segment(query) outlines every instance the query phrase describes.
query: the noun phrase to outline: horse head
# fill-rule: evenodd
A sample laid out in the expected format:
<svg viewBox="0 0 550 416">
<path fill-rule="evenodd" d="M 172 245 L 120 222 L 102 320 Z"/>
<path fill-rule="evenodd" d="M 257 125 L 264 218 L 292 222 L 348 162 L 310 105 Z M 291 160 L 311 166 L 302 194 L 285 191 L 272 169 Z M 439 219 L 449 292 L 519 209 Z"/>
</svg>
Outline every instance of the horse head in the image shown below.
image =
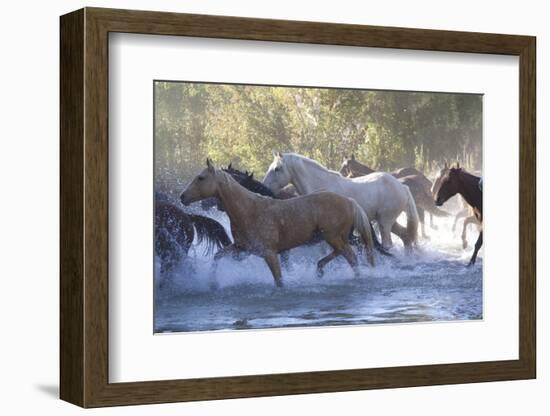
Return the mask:
<svg viewBox="0 0 550 416">
<path fill-rule="evenodd" d="M 345 156 L 339 172 L 342 176 L 347 177 L 353 176 L 355 171 L 357 170 L 357 165 L 358 163 L 355 158 L 354 154 L 352 154 L 351 157 Z"/>
<path fill-rule="evenodd" d="M 460 188 L 460 176 L 462 170 L 457 162 L 456 167 L 446 168 L 447 169 L 443 176 L 440 179 L 438 188 L 435 197 L 435 203 L 438 207 L 442 205 L 448 200 L 459 192 Z"/>
<path fill-rule="evenodd" d="M 213 163 L 208 158 L 206 162 L 207 166 L 199 175 L 197 175 L 182 193 L 180 199 L 183 205 L 188 205 L 194 202 L 217 195 L 218 185 L 216 178 L 216 169 Z"/>
<path fill-rule="evenodd" d="M 274 159 L 267 171 L 263 181 L 263 184 L 269 188 L 272 192 L 276 193 L 286 186 L 291 182 L 291 174 L 288 166 L 285 162 L 285 156 L 279 152 L 273 152 Z"/>
</svg>

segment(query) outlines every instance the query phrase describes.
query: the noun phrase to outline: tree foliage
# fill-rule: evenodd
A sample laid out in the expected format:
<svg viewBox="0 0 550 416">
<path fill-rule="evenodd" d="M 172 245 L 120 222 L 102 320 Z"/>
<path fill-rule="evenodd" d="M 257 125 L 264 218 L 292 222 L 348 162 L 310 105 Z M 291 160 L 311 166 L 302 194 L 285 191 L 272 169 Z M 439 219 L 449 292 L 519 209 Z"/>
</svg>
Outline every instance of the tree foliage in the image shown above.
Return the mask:
<svg viewBox="0 0 550 416">
<path fill-rule="evenodd" d="M 376 169 L 389 171 L 400 167 L 411 166 L 429 172 L 444 160 L 458 160 L 469 169 L 480 170 L 482 145 L 482 95 L 340 89 L 232 85 L 172 82 L 155 82 L 155 181 L 158 188 L 170 191 L 175 187 L 180 187 L 203 168 L 206 157 L 212 158 L 216 163 L 225 165 L 231 162 L 241 168 L 253 171 L 261 177 L 272 161 L 272 150 L 297 152 L 317 160 L 332 169 L 338 169 L 344 157 L 353 154 L 361 161 Z"/>
</svg>

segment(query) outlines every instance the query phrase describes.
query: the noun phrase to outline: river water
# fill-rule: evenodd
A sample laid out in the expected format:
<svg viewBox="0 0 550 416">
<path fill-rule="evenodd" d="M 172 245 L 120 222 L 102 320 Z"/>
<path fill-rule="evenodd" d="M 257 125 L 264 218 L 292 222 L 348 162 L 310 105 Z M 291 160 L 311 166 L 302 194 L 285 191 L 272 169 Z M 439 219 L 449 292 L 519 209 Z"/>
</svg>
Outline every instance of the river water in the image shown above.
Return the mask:
<svg viewBox="0 0 550 416">
<path fill-rule="evenodd" d="M 252 256 L 243 260 L 223 259 L 213 273 L 212 257 L 203 255 L 203 247 L 194 245 L 189 252 L 189 257 L 181 262 L 176 270 L 168 276 L 160 276 L 158 258 L 156 272 L 154 325 L 156 333 L 320 326 L 466 320 L 482 319 L 482 279 L 483 249 L 481 249 L 476 265 L 466 268 L 479 232 L 471 225 L 468 234 L 469 248 L 463 251 L 459 234 L 462 229 L 462 220 L 454 233 L 451 229 L 453 218 L 435 218 L 438 229 L 426 228 L 431 240 L 420 239 L 420 249 L 416 254 L 406 255 L 399 242 L 394 238 L 393 258 L 378 256 L 376 268 L 368 267 L 365 260 L 361 258 L 360 277 L 355 279 L 350 267 L 341 257 L 326 265 L 324 278 L 316 278 L 316 262 L 330 251 L 324 243 L 309 247 L 300 247 L 291 251 L 289 266 L 283 269 L 284 289 L 275 288 L 272 275 L 262 259 Z M 205 214 L 222 223 L 229 232 L 229 221 L 225 214 L 213 209 Z"/>
</svg>

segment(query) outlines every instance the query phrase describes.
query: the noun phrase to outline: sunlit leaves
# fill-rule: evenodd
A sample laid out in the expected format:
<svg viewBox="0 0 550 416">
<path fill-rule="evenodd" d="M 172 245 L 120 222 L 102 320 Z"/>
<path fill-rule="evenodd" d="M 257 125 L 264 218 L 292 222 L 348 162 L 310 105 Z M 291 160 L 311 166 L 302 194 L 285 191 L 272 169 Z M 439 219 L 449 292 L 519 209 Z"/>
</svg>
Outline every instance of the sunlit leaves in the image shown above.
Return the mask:
<svg viewBox="0 0 550 416">
<path fill-rule="evenodd" d="M 218 164 L 233 163 L 240 168 L 251 170 L 261 177 L 272 160 L 272 150 L 294 151 L 316 159 L 333 170 L 339 168 L 343 158 L 354 153 L 358 159 L 376 169 L 387 170 L 414 165 L 418 168 L 428 170 L 443 160 L 460 160 L 468 167 L 477 169 L 481 166 L 482 100 L 480 95 L 302 88 L 163 82 L 155 82 L 155 163 L 157 185 L 169 189 L 179 186 L 202 168 L 207 155 Z"/>
</svg>

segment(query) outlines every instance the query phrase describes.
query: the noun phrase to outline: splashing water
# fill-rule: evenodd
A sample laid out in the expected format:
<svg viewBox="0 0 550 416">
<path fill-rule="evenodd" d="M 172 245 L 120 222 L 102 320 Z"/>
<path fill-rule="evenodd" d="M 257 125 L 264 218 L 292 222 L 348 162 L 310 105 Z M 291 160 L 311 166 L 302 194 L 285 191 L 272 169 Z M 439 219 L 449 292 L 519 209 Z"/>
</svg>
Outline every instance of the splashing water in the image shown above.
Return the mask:
<svg viewBox="0 0 550 416">
<path fill-rule="evenodd" d="M 177 332 L 368 324 L 482 319 L 482 249 L 476 265 L 466 268 L 479 232 L 472 225 L 468 231 L 468 248 L 463 251 L 460 236 L 463 221 L 459 221 L 456 232 L 452 231 L 453 217 L 436 218 L 437 231 L 425 224 L 430 240 L 420 239 L 420 249 L 412 255 L 405 254 L 400 243 L 394 238 L 393 258 L 376 257 L 376 268 L 368 267 L 364 256 L 360 255 L 360 278 L 356 278 L 346 261 L 339 257 L 325 267 L 325 275 L 320 280 L 316 275 L 316 262 L 330 251 L 326 243 L 291 250 L 289 265 L 282 268 L 285 288 L 275 289 L 273 278 L 263 259 L 253 256 L 240 260 L 225 257 L 214 270 L 212 258 L 204 256 L 203 247 L 194 245 L 188 255 L 170 275 L 160 276 L 159 258 L 156 259 L 155 314 L 154 318 L 155 332 Z M 222 223 L 230 234 L 229 221 L 226 215 L 214 209 L 206 214 Z"/>
</svg>

